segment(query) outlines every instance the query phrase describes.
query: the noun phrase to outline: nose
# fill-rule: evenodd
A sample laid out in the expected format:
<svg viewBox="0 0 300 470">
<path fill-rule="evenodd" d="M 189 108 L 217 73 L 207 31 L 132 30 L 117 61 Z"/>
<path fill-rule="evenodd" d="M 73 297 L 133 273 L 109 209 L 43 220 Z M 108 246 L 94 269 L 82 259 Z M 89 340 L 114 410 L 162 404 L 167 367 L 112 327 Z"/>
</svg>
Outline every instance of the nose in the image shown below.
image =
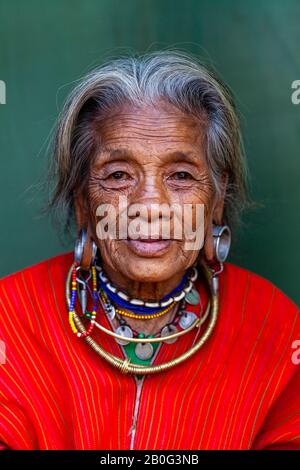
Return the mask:
<svg viewBox="0 0 300 470">
<path fill-rule="evenodd" d="M 129 232 L 131 239 L 133 236 L 132 230 L 136 230 L 135 224 L 138 223 L 138 235 L 147 238 L 170 238 L 173 216 L 170 205 L 170 202 L 166 188 L 161 177 L 160 178 L 148 177 L 139 185 L 129 203 L 128 212 L 128 217 L 134 224 L 129 223 Z M 139 220 L 134 221 L 135 217 Z"/>
<path fill-rule="evenodd" d="M 149 223 L 155 218 L 164 218 L 168 215 L 168 211 L 167 207 L 170 207 L 170 202 L 166 188 L 159 174 L 156 176 L 151 176 L 145 177 L 143 181 L 140 182 L 134 194 L 130 198 L 129 205 L 131 209 L 128 214 L 129 217 L 134 218 L 138 216 Z"/>
</svg>

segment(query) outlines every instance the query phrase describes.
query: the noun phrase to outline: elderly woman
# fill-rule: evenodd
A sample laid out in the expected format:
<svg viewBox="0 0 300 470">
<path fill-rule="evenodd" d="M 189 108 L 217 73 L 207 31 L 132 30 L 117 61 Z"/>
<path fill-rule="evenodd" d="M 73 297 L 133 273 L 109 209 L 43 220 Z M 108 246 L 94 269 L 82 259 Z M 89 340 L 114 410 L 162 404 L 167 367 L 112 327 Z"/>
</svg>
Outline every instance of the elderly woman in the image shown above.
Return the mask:
<svg viewBox="0 0 300 470">
<path fill-rule="evenodd" d="M 230 235 L 240 211 L 246 204 L 246 178 L 238 121 L 230 94 L 217 78 L 195 59 L 182 53 L 165 51 L 138 57 L 113 60 L 86 76 L 69 96 L 61 115 L 55 136 L 54 157 L 56 184 L 51 204 L 56 214 L 66 216 L 69 227 L 74 215 L 78 236 L 74 251 L 47 260 L 4 278 L 0 285 L 0 338 L 5 349 L 1 366 L 0 439 L 3 448 L 20 449 L 251 449 L 300 448 L 300 380 L 298 351 L 300 335 L 300 321 L 298 308 L 273 284 L 257 275 L 225 261 L 230 248 Z"/>
</svg>

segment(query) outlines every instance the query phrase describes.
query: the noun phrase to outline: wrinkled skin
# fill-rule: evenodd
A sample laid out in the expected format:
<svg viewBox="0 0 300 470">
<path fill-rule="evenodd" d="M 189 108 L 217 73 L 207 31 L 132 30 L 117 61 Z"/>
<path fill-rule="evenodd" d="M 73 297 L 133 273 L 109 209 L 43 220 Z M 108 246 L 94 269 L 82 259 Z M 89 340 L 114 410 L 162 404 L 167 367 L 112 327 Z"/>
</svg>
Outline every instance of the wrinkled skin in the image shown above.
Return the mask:
<svg viewBox="0 0 300 470">
<path fill-rule="evenodd" d="M 141 241 L 137 248 L 128 240 L 99 240 L 96 233 L 97 218 L 96 211 L 99 204 L 110 203 L 118 210 L 119 195 L 126 196 L 129 204 L 140 203 L 146 204 L 150 208 L 150 203 L 185 204 L 205 204 L 205 241 L 202 250 L 210 260 L 213 255 L 212 223 L 221 223 L 224 198 L 216 198 L 205 156 L 202 131 L 205 121 L 201 122 L 193 116 L 185 114 L 170 104 L 161 101 L 155 106 L 143 104 L 137 108 L 127 105 L 104 119 L 99 127 L 102 150 L 92 163 L 86 191 L 79 193 L 76 199 L 77 222 L 79 227 L 87 227 L 89 236 L 93 239 L 100 249 L 103 268 L 113 282 L 133 297 L 152 300 L 161 298 L 177 286 L 187 269 L 192 266 L 199 255 L 199 251 L 184 250 L 184 240 L 172 240 L 154 253 L 149 255 L 146 244 Z M 164 317 L 151 320 L 127 320 L 131 326 L 148 334 L 158 331 L 172 316 L 172 311 Z"/>
</svg>

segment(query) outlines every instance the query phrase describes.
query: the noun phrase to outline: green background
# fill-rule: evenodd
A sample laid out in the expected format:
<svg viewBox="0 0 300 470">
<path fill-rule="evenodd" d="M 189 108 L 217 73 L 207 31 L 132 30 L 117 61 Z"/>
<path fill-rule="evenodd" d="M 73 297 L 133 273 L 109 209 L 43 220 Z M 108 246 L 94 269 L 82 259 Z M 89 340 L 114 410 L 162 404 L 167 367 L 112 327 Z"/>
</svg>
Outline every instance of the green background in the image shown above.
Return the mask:
<svg viewBox="0 0 300 470">
<path fill-rule="evenodd" d="M 242 118 L 242 127 L 252 180 L 252 196 L 259 205 L 244 216 L 245 224 L 232 251 L 230 260 L 268 278 L 299 304 L 300 300 L 299 278 L 300 254 L 299 246 L 300 230 L 299 212 L 300 192 L 300 169 L 299 154 L 300 132 L 300 107 L 291 103 L 291 83 L 300 77 L 300 0 L 204 0 L 50 0 L 0 0 L 0 79 L 7 83 L 7 103 L 0 106 L 0 210 L 1 217 L 0 242 L 1 252 L 0 275 L 4 275 L 71 248 L 73 242 L 68 238 L 63 244 L 47 217 L 40 215 L 45 196 L 43 179 L 47 166 L 46 151 L 50 133 L 65 96 L 83 74 L 110 57 L 132 51 L 139 52 L 171 47 L 193 52 L 212 64 L 234 92 Z"/>
</svg>

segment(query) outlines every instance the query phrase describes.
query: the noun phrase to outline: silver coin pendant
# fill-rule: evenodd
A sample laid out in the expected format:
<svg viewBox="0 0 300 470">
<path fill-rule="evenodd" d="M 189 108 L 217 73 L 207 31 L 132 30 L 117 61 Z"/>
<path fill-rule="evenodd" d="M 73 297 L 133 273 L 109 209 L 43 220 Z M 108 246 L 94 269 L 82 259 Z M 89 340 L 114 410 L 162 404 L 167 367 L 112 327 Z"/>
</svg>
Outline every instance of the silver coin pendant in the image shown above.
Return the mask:
<svg viewBox="0 0 300 470">
<path fill-rule="evenodd" d="M 154 350 L 152 344 L 150 343 L 137 343 L 137 344 L 135 347 L 135 353 L 138 358 L 142 360 L 147 360 L 151 358 L 153 354 Z"/>
<path fill-rule="evenodd" d="M 116 333 L 119 335 L 124 337 L 125 338 L 131 338 L 133 337 L 133 333 L 130 327 L 125 325 L 121 325 L 116 329 Z M 125 346 L 125 345 L 129 344 L 129 341 L 126 341 L 126 339 L 122 340 L 117 338 L 115 338 L 116 342 L 121 345 Z"/>
</svg>

